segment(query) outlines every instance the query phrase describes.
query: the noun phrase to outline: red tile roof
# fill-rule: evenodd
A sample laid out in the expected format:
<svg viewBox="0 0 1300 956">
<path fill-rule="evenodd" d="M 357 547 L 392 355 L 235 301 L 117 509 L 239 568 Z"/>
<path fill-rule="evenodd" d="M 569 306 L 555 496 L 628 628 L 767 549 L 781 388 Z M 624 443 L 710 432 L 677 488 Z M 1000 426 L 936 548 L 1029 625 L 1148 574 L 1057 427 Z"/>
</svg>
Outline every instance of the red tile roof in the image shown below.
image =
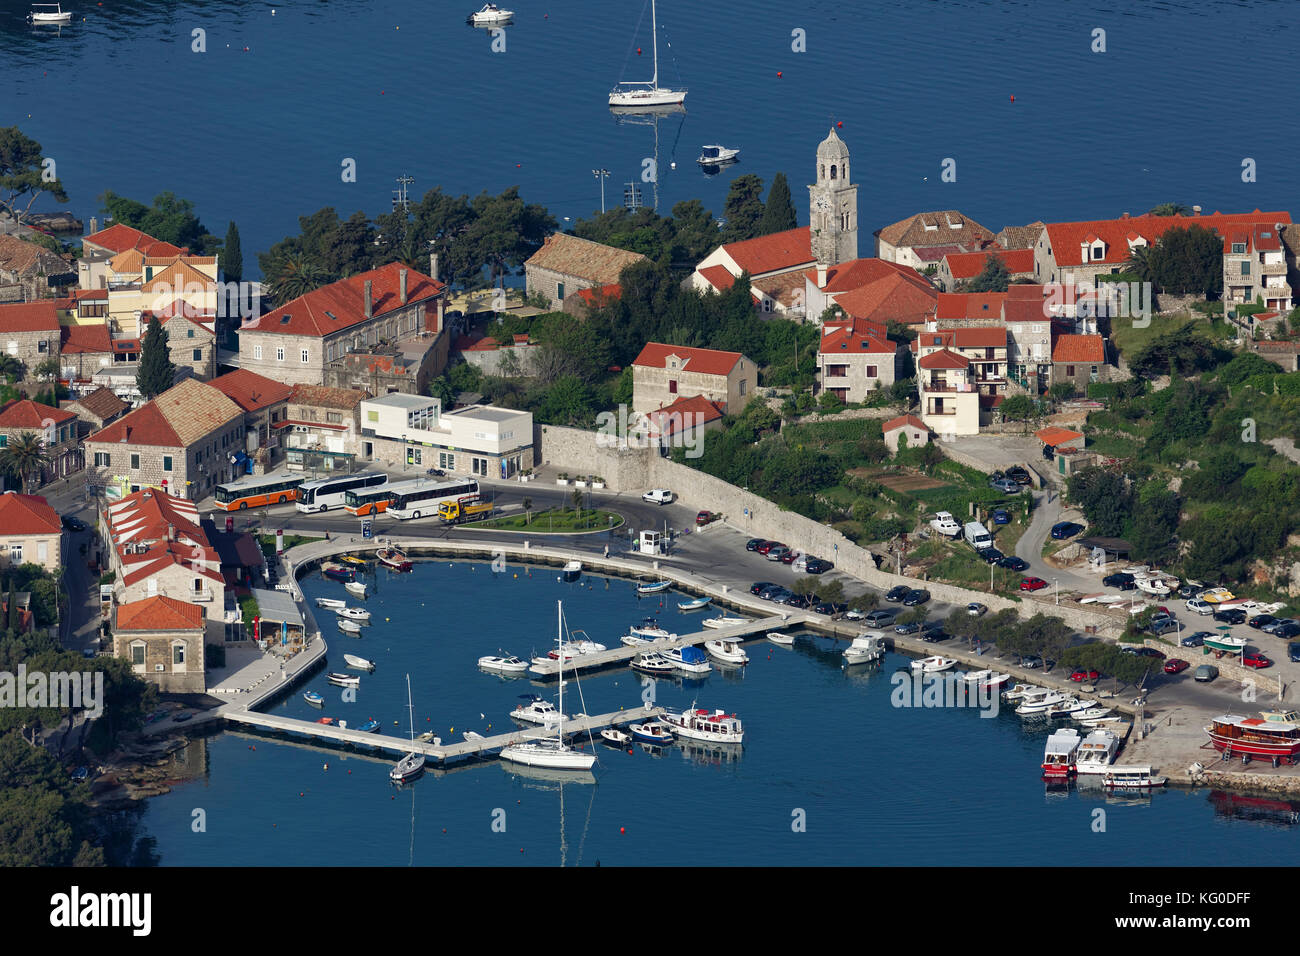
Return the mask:
<svg viewBox="0 0 1300 956">
<path fill-rule="evenodd" d="M 882 424 L 882 432 L 886 433 L 900 427 L 906 425 L 910 425 L 920 430 L 928 432 L 928 426 L 918 418 L 911 414 L 906 414 L 890 420 Z"/>
<path fill-rule="evenodd" d="M 187 251 L 174 245 L 157 239 L 138 230 L 120 223 L 116 223 L 110 227 L 83 238 L 83 242 L 89 242 L 116 254 L 131 249 L 138 249 L 147 256 L 172 256 L 179 255 Z"/>
<path fill-rule="evenodd" d="M 203 383 L 193 379 L 184 379 L 149 402 L 87 438 L 86 443 L 111 443 L 122 442 L 160 447 L 184 448 L 237 419 L 242 419 L 243 410 L 236 402 L 210 383 Z M 288 387 L 279 383 L 269 383 L 287 395 Z"/>
<path fill-rule="evenodd" d="M 1057 337 L 1053 345 L 1052 358 L 1053 363 L 1100 364 L 1104 362 L 1105 353 L 1102 335 L 1087 335 L 1065 334 Z"/>
<path fill-rule="evenodd" d="M 372 282 L 372 318 L 439 296 L 445 291 L 445 285 L 415 270 L 408 269 L 399 263 L 392 263 L 331 284 L 299 297 L 244 327 L 241 331 L 322 337 L 367 321 L 364 314 L 365 282 Z M 400 271 L 407 270 L 408 303 L 404 307 L 400 301 Z"/>
<path fill-rule="evenodd" d="M 73 290 L 72 297 L 75 301 L 88 300 L 107 300 L 108 296 L 108 290 L 106 289 L 83 289 Z"/>
<path fill-rule="evenodd" d="M 938 293 L 926 283 L 922 286 L 898 273 L 894 273 L 862 287 L 837 295 L 835 304 L 850 316 L 884 322 L 892 320 L 908 324 L 921 324 L 933 315 Z"/>
<path fill-rule="evenodd" d="M 875 233 L 881 240 L 896 247 L 908 247 L 912 248 L 950 244 L 961 244 L 969 248 L 975 243 L 991 239 L 991 232 L 956 210 L 943 210 L 916 214 L 904 220 L 885 226 Z"/>
<path fill-rule="evenodd" d="M 1007 298 L 1008 293 L 939 293 L 937 304 L 936 319 L 940 321 L 952 321 L 982 319 L 999 319 L 1002 314 L 1004 302 Z"/>
<path fill-rule="evenodd" d="M 841 314 L 826 320 L 823 324 L 823 334 L 827 334 L 837 329 L 851 329 L 854 334 L 867 334 L 882 339 L 887 338 L 887 327 L 885 323 L 863 318 L 855 318 Z"/>
<path fill-rule="evenodd" d="M 368 397 L 368 392 L 358 389 L 340 388 L 312 385 L 298 384 L 293 386 L 289 398 L 289 403 L 318 407 L 352 410 L 358 407 L 361 401 Z"/>
<path fill-rule="evenodd" d="M 855 332 L 853 327 L 837 329 L 822 337 L 818 352 L 824 355 L 837 354 L 870 354 L 893 355 L 897 349 L 896 344 L 886 339 L 874 336 L 867 332 Z"/>
<path fill-rule="evenodd" d="M 586 306 L 594 306 L 621 298 L 622 290 L 620 284 L 613 283 L 594 288 L 586 288 L 578 290 L 577 294 Z"/>
<path fill-rule="evenodd" d="M 920 368 L 929 370 L 934 369 L 962 369 L 970 367 L 967 358 L 959 354 L 945 349 L 928 354 L 921 358 L 917 363 Z"/>
<path fill-rule="evenodd" d="M 119 605 L 116 614 L 116 631 L 164 631 L 200 629 L 204 627 L 202 608 L 197 605 L 157 594 L 139 601 Z"/>
<path fill-rule="evenodd" d="M 107 419 L 130 407 L 110 389 L 100 386 L 100 387 L 68 404 L 75 404 L 100 419 Z"/>
<path fill-rule="evenodd" d="M 653 428 L 652 435 L 670 436 L 681 430 L 700 426 L 724 418 L 726 404 L 712 401 L 698 395 L 681 399 L 646 414 Z"/>
<path fill-rule="evenodd" d="M 749 272 L 751 277 L 812 264 L 815 260 L 811 250 L 809 227 L 801 227 L 722 246 L 741 270 Z"/>
<path fill-rule="evenodd" d="M 1034 265 L 1034 252 L 1031 247 L 1017 250 L 994 250 L 966 253 L 950 254 L 946 256 L 949 270 L 955 280 L 962 281 L 973 279 L 983 271 L 990 256 L 995 256 L 1002 261 L 1011 276 L 1032 273 Z"/>
<path fill-rule="evenodd" d="M 1115 264 L 1123 263 L 1130 255 L 1128 236 L 1135 232 L 1153 246 L 1167 230 L 1177 227 L 1184 228 L 1195 225 L 1214 230 L 1221 235 L 1230 227 L 1261 223 L 1288 224 L 1292 221 L 1288 212 L 1262 212 L 1257 209 L 1249 213 L 1196 216 L 1144 216 L 1106 220 L 1047 224 L 1048 238 L 1056 263 L 1060 266 Z M 1081 248 L 1083 244 L 1092 242 L 1099 237 L 1106 245 L 1101 259 L 1084 258 Z"/>
<path fill-rule="evenodd" d="M 61 534 L 62 529 L 59 517 L 43 496 L 21 494 L 14 492 L 0 494 L 0 527 L 9 535 Z"/>
<path fill-rule="evenodd" d="M 735 283 L 735 278 L 725 266 L 715 265 L 700 270 L 700 275 L 714 287 L 719 292 L 729 289 Z"/>
<path fill-rule="evenodd" d="M 0 305 L 0 333 L 42 331 L 56 332 L 59 328 L 58 307 L 56 303 L 62 300 L 40 300 L 30 303 Z"/>
<path fill-rule="evenodd" d="M 973 327 L 920 332 L 910 345 L 911 351 L 917 353 L 923 348 L 1005 348 L 1007 344 L 1007 331 L 1004 325 L 985 327 Z"/>
<path fill-rule="evenodd" d="M 154 402 L 149 402 L 101 430 L 87 437 L 86 442 L 105 443 L 127 442 L 134 444 L 162 447 L 183 448 L 183 442 Z"/>
<path fill-rule="evenodd" d="M 741 353 L 735 352 L 670 345 L 659 343 L 647 343 L 633 364 L 637 366 L 666 369 L 668 357 L 674 355 L 683 360 L 679 365 L 677 371 L 683 371 L 726 376 L 743 357 Z"/>
<path fill-rule="evenodd" d="M 222 392 L 247 413 L 255 412 L 276 404 L 287 401 L 292 390 L 291 386 L 265 377 L 244 369 L 239 369 L 213 379 L 208 384 Z"/>
<path fill-rule="evenodd" d="M 1245 243 L 1247 253 L 1255 252 L 1280 251 L 1282 246 L 1277 223 L 1254 222 L 1247 225 L 1231 225 L 1222 230 L 1224 238 L 1223 254 L 1231 255 L 1231 243 Z"/>
<path fill-rule="evenodd" d="M 1036 436 L 1047 445 L 1055 447 L 1084 437 L 1083 433 L 1056 426 L 1052 426 L 1035 432 Z"/>
<path fill-rule="evenodd" d="M 911 267 L 872 257 L 858 259 L 828 267 L 826 274 L 826 284 L 820 291 L 833 295 L 857 289 L 883 278 L 896 274 L 916 283 L 920 288 L 930 288 L 929 283 Z M 806 270 L 804 276 L 815 285 L 817 281 L 817 269 Z"/>
<path fill-rule="evenodd" d="M 42 429 L 49 424 L 57 424 L 77 418 L 73 413 L 25 399 L 11 401 L 0 407 L 0 428 Z"/>
<path fill-rule="evenodd" d="M 72 325 L 61 327 L 60 332 L 61 343 L 60 348 L 61 353 L 69 354 L 84 353 L 111 353 L 113 349 L 111 332 L 106 325 Z"/>
</svg>

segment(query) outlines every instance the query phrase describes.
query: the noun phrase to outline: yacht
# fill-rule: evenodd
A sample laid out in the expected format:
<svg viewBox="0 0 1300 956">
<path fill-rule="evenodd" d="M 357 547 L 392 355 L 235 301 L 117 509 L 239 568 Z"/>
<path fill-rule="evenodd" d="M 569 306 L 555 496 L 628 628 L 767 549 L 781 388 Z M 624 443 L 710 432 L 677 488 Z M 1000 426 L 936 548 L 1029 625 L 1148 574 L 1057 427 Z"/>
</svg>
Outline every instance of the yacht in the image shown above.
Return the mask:
<svg viewBox="0 0 1300 956">
<path fill-rule="evenodd" d="M 1046 716 L 1049 710 L 1065 701 L 1066 695 L 1044 688 L 1039 691 L 1025 696 L 1015 711 L 1019 716 Z"/>
<path fill-rule="evenodd" d="M 527 672 L 528 663 L 512 655 L 507 656 L 485 656 L 478 659 L 477 663 L 479 667 L 485 670 L 511 674 Z"/>
<path fill-rule="evenodd" d="M 405 783 L 418 777 L 424 772 L 426 757 L 422 752 L 412 750 L 398 761 L 390 771 L 390 780 L 397 783 Z M 410 720 L 410 738 L 413 743 L 415 739 L 413 727 L 413 701 L 411 695 L 410 679 L 408 673 L 407 677 L 408 691 L 408 705 Z"/>
<path fill-rule="evenodd" d="M 697 162 L 700 166 L 721 166 L 738 161 L 739 149 L 716 145 L 705 145 Z"/>
<path fill-rule="evenodd" d="M 847 664 L 856 664 L 882 660 L 885 654 L 884 633 L 877 631 L 871 631 L 862 634 L 854 638 L 852 642 L 843 652 L 842 656 Z"/>
<path fill-rule="evenodd" d="M 556 723 L 562 715 L 551 702 L 535 695 L 524 695 L 526 702 L 516 707 L 510 714 L 513 719 L 530 723 L 541 725 Z"/>
<path fill-rule="evenodd" d="M 1094 729 L 1089 732 L 1079 747 L 1076 759 L 1076 767 L 1078 775 L 1101 774 L 1107 773 L 1117 754 L 1120 742 L 1117 736 L 1104 729 Z"/>
<path fill-rule="evenodd" d="M 514 16 L 513 11 L 501 9 L 489 1 L 481 9 L 467 17 L 467 22 L 475 26 L 507 23 Z"/>
<path fill-rule="evenodd" d="M 608 105 L 612 108 L 643 108 L 669 106 L 683 104 L 687 91 L 660 87 L 658 81 L 657 39 L 657 13 L 655 0 L 651 0 L 652 18 L 652 49 L 653 71 L 652 78 L 648 81 L 626 81 L 620 84 L 609 94 Z"/>
</svg>

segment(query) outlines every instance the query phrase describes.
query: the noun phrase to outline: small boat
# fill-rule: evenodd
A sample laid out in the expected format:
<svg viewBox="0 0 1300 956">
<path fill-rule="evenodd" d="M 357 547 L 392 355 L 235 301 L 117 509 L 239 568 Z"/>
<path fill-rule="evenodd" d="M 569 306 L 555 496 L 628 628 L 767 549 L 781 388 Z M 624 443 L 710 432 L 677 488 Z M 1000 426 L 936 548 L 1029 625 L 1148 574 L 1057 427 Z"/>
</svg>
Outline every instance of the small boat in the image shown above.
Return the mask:
<svg viewBox="0 0 1300 956">
<path fill-rule="evenodd" d="M 1111 713 L 1111 708 L 1099 706 L 1090 706 L 1074 711 L 1069 715 L 1071 720 L 1086 723 L 1098 720 Z"/>
<path fill-rule="evenodd" d="M 338 722 L 336 718 L 330 717 L 321 717 L 316 722 L 323 725 L 336 726 Z"/>
<path fill-rule="evenodd" d="M 506 23 L 512 19 L 513 11 L 501 9 L 489 1 L 477 12 L 470 14 L 467 18 L 467 22 L 475 26 Z"/>
<path fill-rule="evenodd" d="M 1116 766 L 1112 765 L 1106 770 L 1101 784 L 1108 789 L 1130 790 L 1137 789 L 1150 789 L 1165 786 L 1166 778 L 1155 774 L 1151 766 Z"/>
<path fill-rule="evenodd" d="M 549 701 L 533 695 L 523 695 L 527 698 L 527 702 L 516 707 L 510 714 L 513 719 L 540 725 L 558 722 L 561 715 L 554 705 Z"/>
<path fill-rule="evenodd" d="M 390 771 L 390 780 L 396 783 L 404 783 L 419 777 L 424 771 L 426 760 L 426 755 L 413 749 L 404 756 Z M 409 672 L 407 676 L 408 692 L 408 707 L 410 723 L 410 738 L 413 743 L 415 739 L 413 725 L 413 701 L 411 695 Z"/>
<path fill-rule="evenodd" d="M 749 663 L 749 657 L 738 640 L 733 639 L 707 640 L 704 645 L 707 654 L 723 664 L 743 665 Z"/>
<path fill-rule="evenodd" d="M 562 580 L 570 583 L 578 580 L 581 575 L 583 565 L 579 560 L 569 560 L 564 566 L 562 570 Z"/>
<path fill-rule="evenodd" d="M 1020 700 L 1036 692 L 1046 692 L 1045 688 L 1030 684 L 1017 683 L 1002 693 L 1003 699 L 1009 702 Z"/>
<path fill-rule="evenodd" d="M 633 739 L 640 742 L 663 746 L 673 742 L 674 736 L 665 725 L 658 721 L 648 721 L 641 723 L 634 723 L 629 726 Z"/>
<path fill-rule="evenodd" d="M 358 687 L 360 683 L 360 677 L 357 675 L 352 675 L 332 672 L 327 675 L 327 680 L 331 683 L 340 686 Z"/>
<path fill-rule="evenodd" d="M 769 632 L 764 636 L 769 640 L 776 644 L 783 646 L 791 646 L 794 642 L 794 635 L 781 632 Z"/>
<path fill-rule="evenodd" d="M 1016 707 L 1015 712 L 1021 716 L 1047 716 L 1049 710 L 1065 701 L 1065 695 L 1045 689 L 1042 693 L 1028 696 Z"/>
<path fill-rule="evenodd" d="M 369 590 L 367 585 L 363 582 L 350 581 L 345 584 L 345 589 L 355 595 L 364 599 L 369 596 Z"/>
<path fill-rule="evenodd" d="M 323 706 L 324 700 L 324 696 L 314 691 L 308 690 L 303 695 L 304 699 L 310 704 L 317 706 Z"/>
<path fill-rule="evenodd" d="M 477 664 L 481 669 L 503 673 L 523 673 L 527 671 L 528 663 L 512 655 L 504 656 L 485 656 L 478 659 Z"/>
<path fill-rule="evenodd" d="M 667 711 L 660 721 L 680 737 L 716 743 L 742 743 L 744 734 L 741 720 L 735 714 L 729 714 L 722 710 L 710 710 L 693 707 L 683 712 Z"/>
<path fill-rule="evenodd" d="M 668 580 L 662 580 L 638 585 L 636 589 L 638 594 L 650 594 L 662 592 L 672 587 L 672 581 Z"/>
<path fill-rule="evenodd" d="M 339 628 L 346 633 L 351 634 L 359 634 L 361 630 L 361 625 L 354 621 L 344 618 L 340 618 L 337 622 Z"/>
<path fill-rule="evenodd" d="M 70 11 L 62 11 L 59 3 L 53 4 L 33 4 L 33 10 L 26 16 L 29 23 L 62 23 L 70 21 L 73 15 Z"/>
<path fill-rule="evenodd" d="M 316 600 L 316 606 L 334 610 L 341 609 L 346 607 L 346 600 L 319 597 Z"/>
<path fill-rule="evenodd" d="M 729 616 L 724 613 L 716 617 L 707 619 L 701 622 L 703 627 L 715 629 L 738 625 L 748 623 L 748 619 L 736 616 Z"/>
<path fill-rule="evenodd" d="M 1048 707 L 1045 714 L 1051 719 L 1058 719 L 1067 717 L 1074 712 L 1081 709 L 1080 702 L 1077 698 L 1071 697 L 1067 697 Z"/>
<path fill-rule="evenodd" d="M 630 664 L 631 668 L 641 673 L 656 675 L 667 674 L 675 671 L 675 665 L 661 654 L 653 652 L 639 654 Z"/>
<path fill-rule="evenodd" d="M 1011 680 L 1010 674 L 1000 673 L 998 674 L 993 674 L 981 682 L 980 686 L 996 689 L 1001 687 Z"/>
<path fill-rule="evenodd" d="M 346 607 L 335 609 L 339 617 L 357 621 L 362 621 L 369 620 L 371 616 L 371 612 L 366 609 L 358 607 Z"/>
<path fill-rule="evenodd" d="M 322 569 L 322 574 L 326 577 L 340 582 L 349 583 L 355 581 L 355 572 L 351 569 L 336 565 L 330 565 Z"/>
<path fill-rule="evenodd" d="M 1081 741 L 1078 731 L 1070 727 L 1053 732 L 1047 739 L 1042 766 L 1043 776 L 1048 777 L 1065 777 L 1076 774 L 1076 757 Z"/>
<path fill-rule="evenodd" d="M 676 634 L 668 631 L 659 625 L 655 617 L 644 618 L 641 624 L 630 627 L 629 634 L 621 641 L 628 646 L 634 646 L 665 638 L 676 638 Z"/>
<path fill-rule="evenodd" d="M 712 670 L 712 666 L 708 663 L 705 653 L 698 648 L 693 646 L 674 648 L 661 652 L 662 656 L 671 662 L 676 670 L 699 674 L 707 673 Z"/>
<path fill-rule="evenodd" d="M 413 563 L 398 549 L 391 547 L 382 547 L 376 550 L 376 556 L 379 562 L 392 570 L 403 572 L 412 571 Z"/>
<path fill-rule="evenodd" d="M 631 742 L 631 735 L 613 728 L 600 731 L 600 737 L 608 743 L 621 747 Z"/>
<path fill-rule="evenodd" d="M 869 631 L 855 637 L 849 646 L 843 651 L 842 655 L 846 663 L 850 665 L 882 660 L 885 654 L 884 633 L 877 631 Z"/>
<path fill-rule="evenodd" d="M 365 559 L 355 555 L 345 555 L 338 557 L 338 561 L 355 566 L 365 567 L 369 565 Z"/>
<path fill-rule="evenodd" d="M 1233 636 L 1220 632 L 1219 634 L 1205 637 L 1203 642 L 1205 647 L 1231 654 L 1239 654 L 1246 648 L 1247 638 Z"/>
<path fill-rule="evenodd" d="M 720 166 L 738 161 L 739 148 L 730 148 L 715 144 L 703 146 L 701 156 L 696 160 L 700 166 Z"/>
<path fill-rule="evenodd" d="M 345 661 L 349 666 L 372 671 L 375 667 L 375 663 L 362 657 L 350 654 L 344 654 Z"/>
<path fill-rule="evenodd" d="M 352 728 L 360 732 L 369 733 L 377 733 L 381 726 L 380 722 L 373 718 L 371 718 L 366 721 L 355 728 Z"/>
<path fill-rule="evenodd" d="M 481 734 L 472 730 L 470 731 L 463 731 L 463 737 L 467 743 L 477 740 L 487 739 Z"/>
<path fill-rule="evenodd" d="M 686 601 L 678 602 L 679 609 L 683 611 L 692 610 L 702 608 L 711 603 L 712 597 L 702 597 L 695 599 Z"/>
<path fill-rule="evenodd" d="M 1140 577 L 1135 579 L 1135 583 L 1138 589 L 1146 593 L 1161 596 L 1165 596 L 1169 594 L 1174 590 L 1163 578 L 1155 577 L 1148 577 L 1142 578 Z"/>
<path fill-rule="evenodd" d="M 935 673 L 944 671 L 950 669 L 956 664 L 955 660 L 936 655 L 912 662 L 911 666 L 913 670 L 919 670 L 925 673 Z"/>
<path fill-rule="evenodd" d="M 534 662 L 558 661 L 562 652 L 565 660 L 572 660 L 574 657 L 599 653 L 607 650 L 605 645 L 586 640 L 564 642 L 561 646 L 562 650 L 548 651 L 545 658 L 535 658 Z"/>
<path fill-rule="evenodd" d="M 436 746 L 441 746 L 441 740 L 433 731 L 429 731 L 423 733 L 416 738 L 420 741 L 432 743 Z"/>
<path fill-rule="evenodd" d="M 1108 731 L 1100 729 L 1094 729 L 1086 736 L 1079 748 L 1076 758 L 1076 770 L 1079 775 L 1094 775 L 1105 774 L 1114 760 L 1119 748 L 1119 738 Z"/>
</svg>

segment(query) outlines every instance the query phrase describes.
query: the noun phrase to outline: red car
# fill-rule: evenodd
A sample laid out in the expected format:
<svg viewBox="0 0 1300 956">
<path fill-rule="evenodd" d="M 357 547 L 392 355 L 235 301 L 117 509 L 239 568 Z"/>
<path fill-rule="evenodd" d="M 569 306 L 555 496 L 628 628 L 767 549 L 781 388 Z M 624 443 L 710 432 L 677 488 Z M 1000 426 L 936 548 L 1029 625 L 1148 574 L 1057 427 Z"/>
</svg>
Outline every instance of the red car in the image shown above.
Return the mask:
<svg viewBox="0 0 1300 956">
<path fill-rule="evenodd" d="M 771 548 L 782 543 L 774 541 L 765 541 L 757 546 L 756 551 L 766 556 L 771 549 Z"/>
<path fill-rule="evenodd" d="M 799 554 L 797 551 L 790 550 L 779 559 L 782 564 L 792 565 L 794 561 L 795 561 Z"/>
<path fill-rule="evenodd" d="M 1176 674 L 1181 672 L 1189 667 L 1189 662 L 1181 659 L 1174 658 L 1166 661 L 1163 669 L 1166 674 Z"/>
<path fill-rule="evenodd" d="M 1100 673 L 1096 670 L 1086 670 L 1081 668 L 1077 668 L 1070 674 L 1069 679 L 1074 682 L 1095 681 L 1099 679 Z"/>
<path fill-rule="evenodd" d="M 1047 587 L 1048 585 L 1046 581 L 1037 577 L 1027 577 L 1020 583 L 1020 590 L 1025 591 L 1037 591 Z"/>
<path fill-rule="evenodd" d="M 695 520 L 697 525 L 704 525 L 715 519 L 713 513 L 707 510 L 703 510 L 698 512 Z"/>
<path fill-rule="evenodd" d="M 1263 654 L 1257 651 L 1245 651 L 1242 656 L 1242 663 L 1246 666 L 1263 669 L 1271 666 L 1273 662 Z"/>
</svg>

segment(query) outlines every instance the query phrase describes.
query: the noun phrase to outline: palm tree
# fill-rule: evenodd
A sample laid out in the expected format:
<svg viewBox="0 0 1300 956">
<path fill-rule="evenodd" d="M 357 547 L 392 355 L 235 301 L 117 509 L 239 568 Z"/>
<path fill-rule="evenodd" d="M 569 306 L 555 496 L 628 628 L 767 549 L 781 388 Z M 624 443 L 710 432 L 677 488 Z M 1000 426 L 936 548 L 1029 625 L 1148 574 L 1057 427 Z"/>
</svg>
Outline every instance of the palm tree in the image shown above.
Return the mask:
<svg viewBox="0 0 1300 956">
<path fill-rule="evenodd" d="M 1186 216 L 1190 211 L 1188 207 L 1184 204 L 1175 202 L 1166 202 L 1153 207 L 1149 212 L 1150 215 L 1159 216 Z"/>
<path fill-rule="evenodd" d="M 1125 264 L 1125 271 L 1134 275 L 1142 282 L 1154 282 L 1153 271 L 1150 259 L 1150 247 L 1143 245 L 1138 245 L 1133 248 Z"/>
<path fill-rule="evenodd" d="M 22 379 L 26 372 L 26 366 L 21 360 L 11 355 L 0 355 L 0 373 L 11 385 Z"/>
<path fill-rule="evenodd" d="M 39 477 L 52 461 L 45 450 L 42 438 L 33 432 L 22 432 L 15 440 L 11 441 L 0 455 L 0 469 L 20 479 L 24 493 L 28 493 L 33 476 Z"/>
<path fill-rule="evenodd" d="M 316 260 L 301 252 L 285 254 L 273 264 L 272 274 L 267 277 L 263 288 L 274 302 L 279 306 L 332 282 L 332 276 Z"/>
</svg>

